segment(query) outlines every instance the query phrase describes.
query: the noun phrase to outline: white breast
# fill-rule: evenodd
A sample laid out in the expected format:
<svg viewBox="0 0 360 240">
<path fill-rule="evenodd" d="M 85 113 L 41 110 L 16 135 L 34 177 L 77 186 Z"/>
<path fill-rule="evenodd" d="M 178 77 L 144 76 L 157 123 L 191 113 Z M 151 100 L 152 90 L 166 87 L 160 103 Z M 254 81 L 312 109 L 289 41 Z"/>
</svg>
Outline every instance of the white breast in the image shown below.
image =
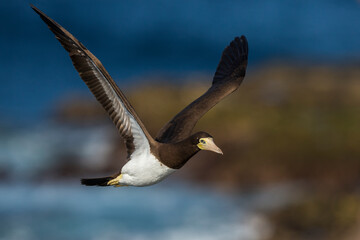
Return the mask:
<svg viewBox="0 0 360 240">
<path fill-rule="evenodd" d="M 147 139 L 145 135 L 133 117 L 131 117 L 130 120 L 132 126 L 131 131 L 134 139 L 135 151 L 131 155 L 129 160 L 123 167 L 121 171 L 122 177 L 119 183 L 121 184 L 133 186 L 145 186 L 154 184 L 160 181 L 175 171 L 175 169 L 171 169 L 160 162 L 155 156 L 151 154 L 150 150 L 150 146 Z"/>
<path fill-rule="evenodd" d="M 143 154 L 132 155 L 131 160 L 126 163 L 123 167 L 121 173 L 123 174 L 121 179 L 120 184 L 135 186 L 145 186 L 154 184 L 162 180 L 175 171 L 175 170 L 168 167 L 163 164 L 158 160 L 149 152 L 143 152 Z"/>
</svg>

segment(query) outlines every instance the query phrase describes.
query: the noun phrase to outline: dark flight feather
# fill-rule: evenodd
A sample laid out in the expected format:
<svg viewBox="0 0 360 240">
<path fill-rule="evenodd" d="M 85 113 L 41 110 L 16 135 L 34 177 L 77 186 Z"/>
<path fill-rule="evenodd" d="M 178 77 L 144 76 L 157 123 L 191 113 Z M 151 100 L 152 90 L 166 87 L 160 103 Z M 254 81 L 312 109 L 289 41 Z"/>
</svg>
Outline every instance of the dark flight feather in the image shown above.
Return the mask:
<svg viewBox="0 0 360 240">
<path fill-rule="evenodd" d="M 248 58 L 248 45 L 245 36 L 241 36 L 241 38 L 237 37 L 226 47 L 222 54 L 222 56 L 213 79 L 212 86 L 201 96 L 190 104 L 180 112 L 161 129 L 157 135 L 156 140 L 160 142 L 166 143 L 170 142 L 175 143 L 183 140 L 190 136 L 193 129 L 200 118 L 214 106 L 224 98 L 233 92 L 239 87 L 245 76 Z"/>
<path fill-rule="evenodd" d="M 90 51 L 86 49 L 82 43 L 77 40 L 74 36 L 34 6 L 31 6 L 35 12 L 39 14 L 42 20 L 47 24 L 49 28 L 55 35 L 65 49 L 69 54 L 74 66 L 83 80 L 97 99 L 107 112 L 119 131 L 122 137 L 125 139 L 129 157 L 135 149 L 133 136 L 131 132 L 131 126 L 129 114 L 136 120 L 150 143 L 154 142 L 153 138 L 149 134 L 133 108 L 125 96 L 117 86 L 101 63 Z"/>
</svg>

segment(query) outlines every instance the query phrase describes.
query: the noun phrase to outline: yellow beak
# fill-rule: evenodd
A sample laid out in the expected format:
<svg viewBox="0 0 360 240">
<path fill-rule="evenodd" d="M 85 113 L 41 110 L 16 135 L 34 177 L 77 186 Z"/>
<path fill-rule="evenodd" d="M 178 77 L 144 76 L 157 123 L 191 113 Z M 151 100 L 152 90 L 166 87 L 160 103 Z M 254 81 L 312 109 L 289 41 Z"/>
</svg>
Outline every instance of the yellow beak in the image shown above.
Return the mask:
<svg viewBox="0 0 360 240">
<path fill-rule="evenodd" d="M 223 153 L 221 149 L 217 146 L 216 145 L 213 140 L 212 138 L 203 138 L 204 141 L 205 139 L 205 144 L 202 144 L 201 142 L 196 145 L 202 150 L 205 150 L 212 151 L 216 153 L 224 155 L 223 154 Z"/>
</svg>

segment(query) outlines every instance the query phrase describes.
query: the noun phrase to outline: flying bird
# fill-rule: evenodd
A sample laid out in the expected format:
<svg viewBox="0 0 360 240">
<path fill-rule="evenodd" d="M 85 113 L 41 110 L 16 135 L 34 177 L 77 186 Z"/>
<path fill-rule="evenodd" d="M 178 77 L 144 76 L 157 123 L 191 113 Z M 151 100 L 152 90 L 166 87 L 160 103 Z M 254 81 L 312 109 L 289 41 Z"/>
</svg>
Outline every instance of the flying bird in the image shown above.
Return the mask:
<svg viewBox="0 0 360 240">
<path fill-rule="evenodd" d="M 245 36 L 237 37 L 224 49 L 210 88 L 201 96 L 186 107 L 162 127 L 155 139 L 151 136 L 125 96 L 115 83 L 100 61 L 79 41 L 69 32 L 34 6 L 30 6 L 39 15 L 69 54 L 73 64 L 82 79 L 99 102 L 107 112 L 125 142 L 127 151 L 127 162 L 120 171 L 111 176 L 99 178 L 82 179 L 81 184 L 89 186 L 148 186 L 159 182 L 180 168 L 193 156 L 201 150 L 206 150 L 221 154 L 221 149 L 215 144 L 212 136 L 205 132 L 197 132 L 192 135 L 192 130 L 200 118 L 221 100 L 236 90 L 244 80 L 248 58 L 248 44 Z"/>
</svg>

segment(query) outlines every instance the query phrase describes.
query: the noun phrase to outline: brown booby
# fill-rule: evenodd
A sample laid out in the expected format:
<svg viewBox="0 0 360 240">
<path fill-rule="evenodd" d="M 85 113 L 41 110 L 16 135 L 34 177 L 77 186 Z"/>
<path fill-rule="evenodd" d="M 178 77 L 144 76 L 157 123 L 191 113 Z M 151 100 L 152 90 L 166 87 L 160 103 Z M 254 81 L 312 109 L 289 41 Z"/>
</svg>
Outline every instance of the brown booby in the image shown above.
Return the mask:
<svg viewBox="0 0 360 240">
<path fill-rule="evenodd" d="M 81 180 L 82 184 L 90 186 L 145 186 L 155 184 L 182 167 L 191 157 L 201 150 L 207 150 L 222 154 L 221 149 L 216 146 L 211 135 L 205 132 L 199 132 L 192 134 L 193 129 L 199 119 L 222 99 L 236 90 L 244 79 L 248 57 L 248 45 L 245 36 L 236 37 L 224 50 L 214 76 L 211 87 L 201 96 L 181 111 L 160 130 L 155 139 L 149 134 L 144 125 L 125 96 L 115 83 L 100 61 L 79 41 L 71 34 L 61 26 L 38 9 L 31 5 L 32 9 L 39 15 L 69 54 L 73 64 L 82 79 L 99 102 L 107 112 L 124 140 L 127 148 L 127 162 L 117 174 L 109 177 L 86 179 Z"/>
</svg>

